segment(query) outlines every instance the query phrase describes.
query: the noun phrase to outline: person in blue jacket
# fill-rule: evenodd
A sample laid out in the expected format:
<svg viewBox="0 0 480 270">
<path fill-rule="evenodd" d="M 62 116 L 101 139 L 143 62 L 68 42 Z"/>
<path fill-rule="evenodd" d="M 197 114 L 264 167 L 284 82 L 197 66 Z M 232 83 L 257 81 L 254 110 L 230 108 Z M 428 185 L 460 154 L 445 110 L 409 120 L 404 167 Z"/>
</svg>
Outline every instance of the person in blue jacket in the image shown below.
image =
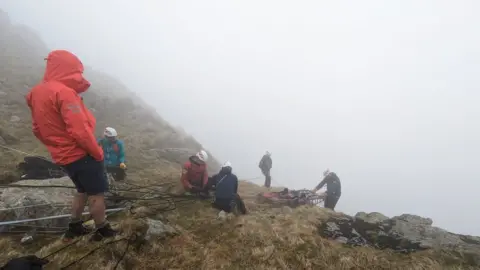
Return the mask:
<svg viewBox="0 0 480 270">
<path fill-rule="evenodd" d="M 127 167 L 125 163 L 125 150 L 123 141 L 117 138 L 117 131 L 111 127 L 107 127 L 104 132 L 104 138 L 99 139 L 98 143 L 102 148 L 104 152 L 104 162 L 107 172 L 111 173 L 116 181 L 122 181 L 125 179 L 126 175 L 125 171 Z"/>
<path fill-rule="evenodd" d="M 214 183 L 215 189 L 215 198 L 213 204 L 214 207 L 218 209 L 227 213 L 238 211 L 243 214 L 247 213 L 246 212 L 245 206 L 242 200 L 238 194 L 238 179 L 236 175 L 232 173 L 232 168 L 231 163 L 228 161 L 223 164 L 223 165 L 219 173 L 213 176 L 212 179 Z"/>
</svg>

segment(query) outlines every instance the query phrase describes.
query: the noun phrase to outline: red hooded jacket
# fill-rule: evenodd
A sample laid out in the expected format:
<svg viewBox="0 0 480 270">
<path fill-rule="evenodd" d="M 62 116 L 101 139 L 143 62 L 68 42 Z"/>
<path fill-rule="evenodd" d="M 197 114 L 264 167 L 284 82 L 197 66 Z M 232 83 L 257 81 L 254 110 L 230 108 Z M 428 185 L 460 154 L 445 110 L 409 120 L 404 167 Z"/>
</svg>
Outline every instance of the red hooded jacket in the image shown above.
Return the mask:
<svg viewBox="0 0 480 270">
<path fill-rule="evenodd" d="M 185 189 L 188 190 L 192 189 L 193 186 L 203 189 L 207 185 L 208 181 L 208 177 L 207 166 L 205 163 L 201 164 L 196 163 L 191 160 L 195 157 L 193 156 L 184 164 L 181 179 L 182 184 Z"/>
<path fill-rule="evenodd" d="M 56 50 L 51 52 L 45 60 L 47 61 L 45 74 L 42 82 L 32 88 L 25 98 L 31 111 L 32 119 L 32 129 L 34 134 L 47 148 L 55 162 L 60 165 L 65 165 L 81 159 L 88 154 L 98 161 L 103 160 L 103 150 L 97 143 L 94 132 L 96 120 L 85 106 L 79 94 L 86 91 L 91 85 L 83 76 L 84 67 L 80 60 L 70 52 L 63 50 Z"/>
</svg>

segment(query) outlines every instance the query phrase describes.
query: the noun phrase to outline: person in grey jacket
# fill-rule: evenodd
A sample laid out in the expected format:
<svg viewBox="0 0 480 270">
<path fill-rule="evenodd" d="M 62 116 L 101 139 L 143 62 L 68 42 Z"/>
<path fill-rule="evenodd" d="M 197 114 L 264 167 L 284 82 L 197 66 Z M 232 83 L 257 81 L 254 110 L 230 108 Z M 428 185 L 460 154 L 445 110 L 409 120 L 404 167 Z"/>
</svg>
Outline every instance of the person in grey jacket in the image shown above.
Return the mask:
<svg viewBox="0 0 480 270">
<path fill-rule="evenodd" d="M 341 195 L 341 183 L 339 177 L 333 172 L 331 172 L 327 169 L 323 174 L 324 178 L 323 179 L 312 191 L 315 193 L 319 190 L 324 186 L 326 185 L 327 187 L 326 193 L 326 197 L 324 201 L 324 207 L 333 210 L 338 202 L 339 199 Z"/>
<path fill-rule="evenodd" d="M 265 187 L 270 188 L 271 184 L 271 178 L 270 171 L 272 167 L 272 163 L 271 154 L 268 150 L 262 158 L 259 163 L 259 168 L 261 169 L 262 173 L 265 176 L 265 180 L 264 185 Z"/>
</svg>

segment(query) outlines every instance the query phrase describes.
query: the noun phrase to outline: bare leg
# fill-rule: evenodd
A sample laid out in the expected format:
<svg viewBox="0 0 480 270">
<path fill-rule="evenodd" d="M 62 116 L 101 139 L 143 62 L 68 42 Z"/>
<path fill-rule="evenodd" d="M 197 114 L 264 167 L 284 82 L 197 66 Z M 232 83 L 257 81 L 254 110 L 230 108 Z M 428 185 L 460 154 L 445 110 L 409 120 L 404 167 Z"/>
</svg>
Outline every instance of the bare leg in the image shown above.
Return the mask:
<svg viewBox="0 0 480 270">
<path fill-rule="evenodd" d="M 89 210 L 97 227 L 102 227 L 105 223 L 105 205 L 104 196 L 102 193 L 101 195 L 97 195 L 89 196 Z"/>
<path fill-rule="evenodd" d="M 72 204 L 72 221 L 74 222 L 78 221 L 77 222 L 81 220 L 85 205 L 87 201 L 87 195 L 84 193 L 76 193 L 74 196 Z"/>
</svg>

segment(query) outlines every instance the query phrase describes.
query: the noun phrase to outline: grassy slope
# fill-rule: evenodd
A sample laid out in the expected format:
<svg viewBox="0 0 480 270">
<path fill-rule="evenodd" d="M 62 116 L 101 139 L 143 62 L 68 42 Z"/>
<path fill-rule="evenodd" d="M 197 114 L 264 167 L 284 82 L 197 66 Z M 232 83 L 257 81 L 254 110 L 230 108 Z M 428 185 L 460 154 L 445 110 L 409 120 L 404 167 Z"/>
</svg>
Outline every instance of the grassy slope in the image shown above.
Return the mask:
<svg viewBox="0 0 480 270">
<path fill-rule="evenodd" d="M 319 225 L 330 216 L 340 214 L 316 207 L 301 207 L 293 210 L 278 208 L 274 209 L 255 203 L 253 199 L 255 194 L 265 190 L 257 185 L 242 181 L 240 189 L 250 211 L 249 215 L 229 219 L 223 222 L 216 219 L 217 212 L 212 209 L 207 201 L 199 201 L 181 207 L 164 217 L 181 233 L 176 236 L 141 244 L 137 242 L 131 245 L 118 269 L 252 269 L 400 269 L 476 269 L 463 264 L 460 257 L 428 251 L 407 255 L 367 248 L 352 248 L 321 238 L 317 232 Z M 126 247 L 126 243 L 122 242 L 106 246 L 74 265 L 71 269 L 113 269 Z M 0 263 L 8 258 L 34 252 L 41 257 L 47 255 L 63 246 L 62 242 L 54 238 L 44 240 L 41 245 L 21 247 L 11 238 L 2 238 L 0 242 L 0 248 L 9 252 L 0 257 Z M 101 244 L 93 244 L 83 240 L 74 246 L 51 257 L 52 262 L 46 269 L 58 269 L 82 257 Z M 118 219 L 124 235 L 145 230 L 145 223 L 134 216 L 124 216 Z"/>
<path fill-rule="evenodd" d="M 187 154 L 167 154 L 157 149 L 172 148 L 186 148 L 191 149 L 190 154 L 200 149 L 201 145 L 193 138 L 180 133 L 157 114 L 154 109 L 148 106 L 117 80 L 108 75 L 91 70 L 87 66 L 86 75 L 93 85 L 84 96 L 85 103 L 91 108 L 97 119 L 97 134 L 100 135 L 106 125 L 115 127 L 126 144 L 128 164 L 131 171 L 150 170 L 157 169 L 179 171 L 179 162 L 185 160 Z M 30 127 L 31 123 L 30 114 L 25 102 L 24 95 L 43 77 L 44 67 L 43 58 L 48 54 L 48 50 L 40 38 L 33 32 L 26 27 L 11 25 L 6 14 L 0 12 L 0 74 L 0 91 L 4 93 L 0 98 L 0 136 L 7 140 L 7 146 L 27 152 L 47 155 L 46 150 L 33 136 Z M 0 174 L 10 174 L 23 156 L 13 152 L 0 149 Z M 214 171 L 218 168 L 218 164 L 214 159 L 210 165 Z M 19 122 L 10 122 L 12 116 L 21 117 Z"/>
<path fill-rule="evenodd" d="M 316 232 L 318 225 L 333 213 L 320 208 L 298 208 L 292 212 L 279 209 L 270 209 L 264 205 L 256 204 L 253 199 L 263 188 L 243 181 L 239 190 L 245 199 L 251 214 L 224 222 L 216 220 L 216 212 L 209 207 L 208 202 L 196 202 L 190 205 L 181 207 L 166 216 L 171 223 L 175 225 L 182 234 L 162 241 L 155 241 L 139 246 L 132 246 L 118 269 L 337 269 L 466 269 L 455 257 L 427 252 L 423 252 L 412 255 L 402 255 L 365 248 L 348 248 L 321 238 Z M 162 154 L 149 149 L 156 148 L 184 147 L 196 149 L 202 147 L 192 138 L 179 135 L 172 127 L 136 98 L 120 83 L 111 77 L 90 70 L 86 72 L 93 85 L 92 89 L 85 97 L 86 103 L 93 108 L 98 119 L 98 131 L 107 124 L 115 126 L 124 137 L 127 145 L 132 181 L 143 184 L 157 182 L 175 182 L 178 177 L 178 163 L 183 157 Z M 27 28 L 11 25 L 5 15 L 0 13 L 0 90 L 7 95 L 0 97 L 0 134 L 10 146 L 23 151 L 45 154 L 45 150 L 31 134 L 29 113 L 24 101 L 24 94 L 40 79 L 43 72 L 43 57 L 48 52 L 41 40 Z M 18 238 L 2 237 L 0 241 L 0 264 L 10 258 L 28 253 L 48 254 L 63 245 L 57 238 L 46 238 L 34 245 L 22 246 L 18 244 Z M 76 265 L 71 269 L 113 269 L 116 260 L 127 246 L 122 242 L 99 250 Z M 57 269 L 82 256 L 97 245 L 83 241 L 50 258 L 52 262 L 46 269 Z M 0 173 L 12 172 L 16 163 L 24 157 L 16 153 L 0 150 Z M 145 223 L 132 216 L 118 217 L 119 225 L 124 234 L 145 230 Z M 106 98 L 110 89 L 115 89 L 117 99 Z M 19 122 L 9 122 L 13 114 L 21 118 Z"/>
</svg>

